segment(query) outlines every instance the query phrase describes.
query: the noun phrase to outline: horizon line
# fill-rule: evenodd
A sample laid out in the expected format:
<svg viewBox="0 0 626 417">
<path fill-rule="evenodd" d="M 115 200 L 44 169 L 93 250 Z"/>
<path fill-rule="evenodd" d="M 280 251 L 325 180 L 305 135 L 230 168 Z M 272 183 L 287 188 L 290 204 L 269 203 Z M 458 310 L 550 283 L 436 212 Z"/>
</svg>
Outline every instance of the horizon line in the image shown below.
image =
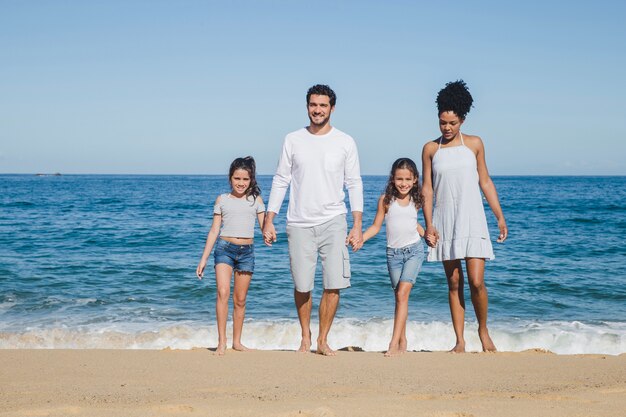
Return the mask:
<svg viewBox="0 0 626 417">
<path fill-rule="evenodd" d="M 48 173 L 44 172 L 24 173 L 8 173 L 0 173 L 0 176 L 43 176 L 47 177 L 58 176 L 228 176 L 224 173 L 217 174 L 211 173 L 203 173 L 199 174 L 191 173 L 70 173 L 54 172 Z M 622 174 L 492 174 L 491 177 L 625 177 L 626 173 Z M 379 174 L 362 173 L 361 176 L 380 176 L 387 177 L 389 173 Z M 273 173 L 257 173 L 256 176 L 273 176 Z"/>
</svg>

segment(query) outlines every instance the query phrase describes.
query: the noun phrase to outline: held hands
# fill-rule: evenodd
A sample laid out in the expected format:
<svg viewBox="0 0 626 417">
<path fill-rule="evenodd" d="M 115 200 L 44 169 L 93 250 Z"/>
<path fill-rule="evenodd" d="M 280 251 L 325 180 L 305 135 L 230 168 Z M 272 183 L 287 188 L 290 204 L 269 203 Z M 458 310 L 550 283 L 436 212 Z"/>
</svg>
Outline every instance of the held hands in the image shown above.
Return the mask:
<svg viewBox="0 0 626 417">
<path fill-rule="evenodd" d="M 362 247 L 364 243 L 362 230 L 359 228 L 355 228 L 353 227 L 350 232 L 346 239 L 346 245 L 351 245 L 353 252 L 357 251 Z"/>
<path fill-rule="evenodd" d="M 502 243 L 507 239 L 508 235 L 508 229 L 505 221 L 504 218 L 503 218 L 498 221 L 499 235 L 498 240 L 497 238 L 497 243 Z"/>
<path fill-rule="evenodd" d="M 263 233 L 264 243 L 268 246 L 272 246 L 273 243 L 276 242 L 277 238 L 276 231 L 273 222 L 266 219 L 263 226 L 263 230 L 262 235 Z"/>
<path fill-rule="evenodd" d="M 435 227 L 431 225 L 426 228 L 425 233 L 425 238 L 427 245 L 431 247 L 435 247 L 439 239 L 439 234 Z"/>
</svg>

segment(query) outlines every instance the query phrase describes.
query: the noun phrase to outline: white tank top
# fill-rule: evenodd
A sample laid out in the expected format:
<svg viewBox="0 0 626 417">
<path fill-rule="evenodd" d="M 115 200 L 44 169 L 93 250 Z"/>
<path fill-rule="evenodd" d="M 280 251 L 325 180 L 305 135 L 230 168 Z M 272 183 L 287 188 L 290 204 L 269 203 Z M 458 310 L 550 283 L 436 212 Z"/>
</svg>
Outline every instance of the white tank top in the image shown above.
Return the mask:
<svg viewBox="0 0 626 417">
<path fill-rule="evenodd" d="M 387 212 L 385 216 L 387 243 L 387 247 L 394 248 L 401 248 L 419 242 L 421 239 L 417 231 L 417 216 L 418 212 L 412 199 L 406 207 L 402 206 L 394 199 L 390 204 Z"/>
</svg>

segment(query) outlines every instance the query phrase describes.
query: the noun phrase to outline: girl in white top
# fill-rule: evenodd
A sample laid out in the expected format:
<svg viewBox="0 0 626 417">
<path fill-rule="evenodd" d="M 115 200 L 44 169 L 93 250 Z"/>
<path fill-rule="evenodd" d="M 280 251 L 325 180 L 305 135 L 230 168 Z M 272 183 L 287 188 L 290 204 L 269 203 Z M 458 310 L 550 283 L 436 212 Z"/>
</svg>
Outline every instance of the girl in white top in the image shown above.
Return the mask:
<svg viewBox="0 0 626 417">
<path fill-rule="evenodd" d="M 255 177 L 255 162 L 252 157 L 236 158 L 231 164 L 229 172 L 229 180 L 232 192 L 218 196 L 215 202 L 213 222 L 207 237 L 204 250 L 196 271 L 198 278 L 202 279 L 207 260 L 214 246 L 215 268 L 217 291 L 216 313 L 219 339 L 216 354 L 224 355 L 227 343 L 226 332 L 226 325 L 228 313 L 228 302 L 230 295 L 231 278 L 234 270 L 233 317 L 233 340 L 232 349 L 240 351 L 250 350 L 241 343 L 241 337 L 246 305 L 247 293 L 254 270 L 254 250 L 253 243 L 255 220 L 263 224 L 265 208 Z"/>
<path fill-rule="evenodd" d="M 419 209 L 423 203 L 419 183 L 419 173 L 414 162 L 408 158 L 400 158 L 393 163 L 385 193 L 379 197 L 377 212 L 373 224 L 363 233 L 363 242 L 367 241 L 379 232 L 384 220 L 386 224 L 387 250 L 387 264 L 392 287 L 395 292 L 395 309 L 393 334 L 385 356 L 393 356 L 407 351 L 406 328 L 406 323 L 408 315 L 408 301 L 411 289 L 415 283 L 424 259 L 424 248 L 421 238 L 424 234 L 424 230 L 419 224 L 417 218 Z"/>
<path fill-rule="evenodd" d="M 485 260 L 494 258 L 482 201 L 481 190 L 498 220 L 499 233 L 498 242 L 503 242 L 507 237 L 508 232 L 495 187 L 487 170 L 484 147 L 480 137 L 461 134 L 460 129 L 474 101 L 464 82 L 460 80 L 448 84 L 438 93 L 437 102 L 441 137 L 426 144 L 422 152 L 423 174 L 424 216 L 426 227 L 426 239 L 429 245 L 428 261 L 442 261 L 448 282 L 448 294 L 452 319 L 456 340 L 453 352 L 465 352 L 464 332 L 465 304 L 463 289 L 463 272 L 461 260 L 465 260 L 472 301 L 478 322 L 478 331 L 483 351 L 495 351 L 496 347 L 489 335 L 487 324 L 488 299 L 484 279 Z"/>
</svg>

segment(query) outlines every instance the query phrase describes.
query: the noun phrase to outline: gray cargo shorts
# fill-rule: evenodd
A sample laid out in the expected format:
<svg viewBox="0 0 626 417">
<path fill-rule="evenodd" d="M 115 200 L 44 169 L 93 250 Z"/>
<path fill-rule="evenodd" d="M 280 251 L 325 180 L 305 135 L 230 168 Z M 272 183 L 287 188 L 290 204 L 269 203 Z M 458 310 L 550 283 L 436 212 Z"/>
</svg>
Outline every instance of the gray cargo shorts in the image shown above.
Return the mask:
<svg viewBox="0 0 626 417">
<path fill-rule="evenodd" d="M 309 292 L 313 290 L 318 254 L 321 259 L 323 274 L 323 289 L 342 289 L 350 287 L 350 270 L 349 253 L 345 241 L 347 234 L 347 227 L 346 214 L 335 217 L 327 222 L 317 226 L 301 228 L 287 225 L 288 246 L 289 250 L 291 271 L 296 291 L 301 292 Z"/>
</svg>

